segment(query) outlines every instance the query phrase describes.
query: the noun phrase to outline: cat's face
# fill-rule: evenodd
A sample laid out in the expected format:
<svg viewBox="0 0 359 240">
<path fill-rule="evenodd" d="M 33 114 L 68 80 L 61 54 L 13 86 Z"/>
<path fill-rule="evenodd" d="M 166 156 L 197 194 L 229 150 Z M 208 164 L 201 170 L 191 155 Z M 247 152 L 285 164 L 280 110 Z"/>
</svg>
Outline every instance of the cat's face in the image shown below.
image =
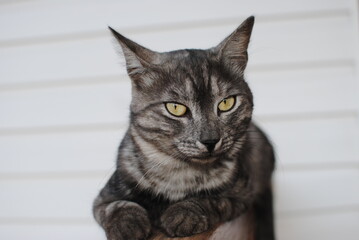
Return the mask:
<svg viewBox="0 0 359 240">
<path fill-rule="evenodd" d="M 235 141 L 241 141 L 250 120 L 253 105 L 251 92 L 241 76 L 237 76 L 227 71 L 217 62 L 213 53 L 199 50 L 185 50 L 173 53 L 168 53 L 168 63 L 165 68 L 159 67 L 151 74 L 152 85 L 139 88 L 134 85 L 132 107 L 135 111 L 132 116 L 132 123 L 144 138 L 162 151 L 181 159 L 202 162 L 209 162 L 214 160 L 230 150 L 234 145 Z"/>
<path fill-rule="evenodd" d="M 244 137 L 252 115 L 253 101 L 251 92 L 242 75 L 247 62 L 247 48 L 250 34 L 253 24 L 253 19 L 248 19 L 230 36 L 215 48 L 207 50 L 182 50 L 165 53 L 156 53 L 142 47 L 114 32 L 115 36 L 120 42 L 125 54 L 128 71 L 132 81 L 131 125 L 142 139 L 160 151 L 177 159 L 189 162 L 202 164 L 214 162 L 226 154 L 239 151 L 244 141 Z"/>
</svg>

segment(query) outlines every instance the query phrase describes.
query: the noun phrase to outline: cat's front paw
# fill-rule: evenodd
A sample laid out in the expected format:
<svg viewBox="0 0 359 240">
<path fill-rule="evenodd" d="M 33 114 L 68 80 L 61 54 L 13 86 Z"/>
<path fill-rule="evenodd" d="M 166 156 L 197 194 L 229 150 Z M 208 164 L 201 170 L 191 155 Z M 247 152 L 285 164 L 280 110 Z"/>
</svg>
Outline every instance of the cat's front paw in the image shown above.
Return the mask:
<svg viewBox="0 0 359 240">
<path fill-rule="evenodd" d="M 106 222 L 104 225 L 105 232 L 108 240 L 145 240 L 149 235 L 151 231 L 151 226 L 146 210 L 139 206 L 126 206 L 118 209 L 112 213 L 110 218 Z"/>
<path fill-rule="evenodd" d="M 192 202 L 188 201 L 184 201 L 175 204 L 171 206 L 165 211 L 161 217 L 161 226 L 168 236 L 173 237 L 184 237 L 193 235 L 207 231 L 209 228 L 209 220 L 202 208 L 196 204 Z"/>
</svg>

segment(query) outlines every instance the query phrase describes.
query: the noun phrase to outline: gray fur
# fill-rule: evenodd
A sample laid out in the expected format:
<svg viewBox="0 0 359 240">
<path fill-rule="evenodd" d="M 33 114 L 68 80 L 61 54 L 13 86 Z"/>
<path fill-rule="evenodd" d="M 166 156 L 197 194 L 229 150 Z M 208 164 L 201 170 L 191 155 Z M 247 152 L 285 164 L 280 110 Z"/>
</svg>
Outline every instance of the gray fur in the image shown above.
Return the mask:
<svg viewBox="0 0 359 240">
<path fill-rule="evenodd" d="M 140 46 L 111 29 L 123 50 L 129 75 L 132 81 L 132 95 L 130 125 L 126 135 L 121 144 L 118 155 L 117 169 L 94 203 L 94 217 L 105 230 L 108 239 L 145 239 L 149 236 L 151 228 L 159 228 L 170 236 L 187 236 L 205 231 L 221 222 L 230 220 L 251 208 L 258 197 L 270 187 L 270 179 L 273 168 L 273 150 L 266 137 L 251 121 L 253 105 L 252 93 L 244 80 L 243 73 L 247 63 L 247 49 L 254 21 L 251 16 L 239 28 L 216 47 L 206 50 L 187 49 L 164 53 L 158 53 Z M 177 102 L 189 108 L 184 116 L 177 117 L 169 113 L 164 106 L 168 102 Z M 229 112 L 220 112 L 217 107 L 221 101 L 230 96 L 236 97 L 235 105 Z M 206 144 L 212 140 L 214 150 L 209 150 Z"/>
</svg>

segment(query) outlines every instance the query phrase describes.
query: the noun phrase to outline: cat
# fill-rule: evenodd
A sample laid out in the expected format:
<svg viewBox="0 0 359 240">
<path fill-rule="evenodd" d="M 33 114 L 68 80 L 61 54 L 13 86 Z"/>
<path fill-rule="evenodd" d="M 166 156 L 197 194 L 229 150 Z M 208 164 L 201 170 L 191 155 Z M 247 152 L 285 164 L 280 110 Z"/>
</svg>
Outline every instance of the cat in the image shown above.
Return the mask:
<svg viewBox="0 0 359 240">
<path fill-rule="evenodd" d="M 274 167 L 274 151 L 267 137 L 252 121 L 253 97 L 248 85 L 243 78 L 248 59 L 247 50 L 254 22 L 254 16 L 247 19 L 230 35 L 215 47 L 205 50 L 189 49 L 160 53 L 145 48 L 125 37 L 109 27 L 116 40 L 122 48 L 126 63 L 127 71 L 132 83 L 132 101 L 130 107 L 130 125 L 118 149 L 117 168 L 94 202 L 93 211 L 95 219 L 103 228 L 109 240 L 135 240 L 148 239 L 156 228 L 170 237 L 183 237 L 205 232 L 220 224 L 249 212 L 253 215 L 254 240 L 274 240 L 271 177 Z"/>
</svg>

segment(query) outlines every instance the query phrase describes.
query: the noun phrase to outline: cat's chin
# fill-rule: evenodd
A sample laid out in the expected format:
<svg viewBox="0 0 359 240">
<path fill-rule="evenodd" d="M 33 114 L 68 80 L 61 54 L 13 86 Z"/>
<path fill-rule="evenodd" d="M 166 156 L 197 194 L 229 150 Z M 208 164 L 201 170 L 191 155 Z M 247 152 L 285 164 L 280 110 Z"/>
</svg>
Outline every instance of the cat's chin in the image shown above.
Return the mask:
<svg viewBox="0 0 359 240">
<path fill-rule="evenodd" d="M 218 157 L 214 156 L 209 156 L 207 157 L 192 157 L 189 159 L 191 163 L 192 162 L 198 164 L 210 164 L 216 162 L 218 159 Z"/>
</svg>

